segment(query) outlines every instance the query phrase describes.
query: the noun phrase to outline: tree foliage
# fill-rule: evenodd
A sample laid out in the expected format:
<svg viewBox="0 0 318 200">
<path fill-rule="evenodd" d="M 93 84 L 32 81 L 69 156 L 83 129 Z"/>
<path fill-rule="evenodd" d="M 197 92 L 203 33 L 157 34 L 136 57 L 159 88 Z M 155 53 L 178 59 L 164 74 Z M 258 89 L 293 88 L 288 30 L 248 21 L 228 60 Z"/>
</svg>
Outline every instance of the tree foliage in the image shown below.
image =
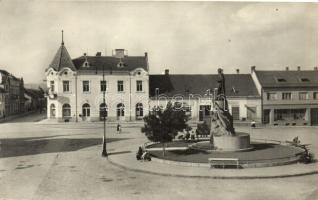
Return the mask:
<svg viewBox="0 0 318 200">
<path fill-rule="evenodd" d="M 148 115 L 143 118 L 145 123 L 142 131 L 150 141 L 164 143 L 172 141 L 179 132 L 184 130 L 188 128 L 187 121 L 188 121 L 188 117 L 183 110 L 178 107 L 173 106 L 171 102 L 169 102 L 164 110 L 157 107 L 153 108 L 152 112 Z"/>
</svg>

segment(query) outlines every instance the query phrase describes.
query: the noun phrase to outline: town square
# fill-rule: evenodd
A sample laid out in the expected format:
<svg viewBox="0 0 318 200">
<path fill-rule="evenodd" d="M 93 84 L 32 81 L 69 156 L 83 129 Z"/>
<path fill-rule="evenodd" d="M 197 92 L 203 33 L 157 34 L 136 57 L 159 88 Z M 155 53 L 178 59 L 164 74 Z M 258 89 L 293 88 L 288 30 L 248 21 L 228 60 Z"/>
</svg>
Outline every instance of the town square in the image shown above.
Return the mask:
<svg viewBox="0 0 318 200">
<path fill-rule="evenodd" d="M 276 167 L 243 169 L 251 171 L 238 171 L 234 169 L 226 169 L 224 173 L 221 168 L 216 172 L 208 168 L 197 168 L 193 169 L 186 166 L 180 166 L 168 165 L 152 161 L 148 162 L 140 162 L 135 159 L 135 155 L 138 145 L 148 141 L 135 125 L 123 125 L 122 134 L 116 134 L 116 124 L 107 126 L 107 145 L 109 156 L 108 160 L 101 157 L 102 149 L 102 135 L 103 123 L 65 124 L 47 124 L 39 122 L 32 122 L 39 120 L 42 116 L 35 115 L 25 119 L 23 123 L 15 122 L 0 125 L 2 142 L 1 161 L 1 188 L 0 193 L 1 199 L 147 199 L 151 198 L 156 199 L 204 199 L 211 194 L 213 198 L 230 199 L 317 199 L 317 175 L 293 176 L 293 175 L 306 168 L 306 172 L 317 171 L 317 165 L 294 164 L 289 167 L 280 166 Z M 265 130 L 261 129 L 252 130 L 252 138 L 270 138 L 281 140 L 301 135 L 302 142 L 313 144 L 311 148 L 313 152 L 318 153 L 317 140 L 318 129 L 314 127 L 306 128 L 274 127 Z M 246 176 L 282 175 L 283 174 L 292 176 L 283 178 L 246 178 Z M 243 127 L 239 130 L 250 132 L 250 128 Z M 223 177 L 218 178 L 212 176 L 235 176 L 228 179 Z M 244 178 L 234 178 L 239 175 Z M 128 162 L 121 159 L 129 159 Z"/>
<path fill-rule="evenodd" d="M 4 20 L 0 30 L 0 86 L 0 200 L 85 199 L 245 199 L 280 199 L 311 200 L 318 199 L 318 64 L 317 59 L 318 35 L 318 3 L 208 2 L 175 2 L 51 1 L 38 2 L 34 1 L 0 1 L 0 18 Z"/>
</svg>

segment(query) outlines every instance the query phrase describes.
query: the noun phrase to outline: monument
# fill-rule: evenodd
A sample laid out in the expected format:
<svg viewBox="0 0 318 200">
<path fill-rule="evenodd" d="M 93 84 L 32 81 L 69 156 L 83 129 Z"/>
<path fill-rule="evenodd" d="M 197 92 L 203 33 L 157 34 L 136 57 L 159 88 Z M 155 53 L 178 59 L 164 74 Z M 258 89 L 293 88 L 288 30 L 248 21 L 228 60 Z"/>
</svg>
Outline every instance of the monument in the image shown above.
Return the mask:
<svg viewBox="0 0 318 200">
<path fill-rule="evenodd" d="M 233 166 L 237 168 L 266 167 L 290 164 L 300 161 L 307 153 L 302 149 L 296 146 L 284 145 L 275 143 L 261 142 L 253 142 L 251 145 L 250 136 L 248 133 L 236 132 L 233 126 L 233 118 L 229 111 L 228 102 L 226 96 L 226 81 L 222 69 L 218 69 L 217 88 L 215 88 L 213 97 L 211 101 L 213 108 L 209 119 L 210 132 L 210 136 L 208 140 L 198 140 L 187 146 L 186 150 L 174 151 L 169 151 L 169 157 L 161 157 L 162 153 L 155 150 L 151 152 L 154 157 L 174 161 L 171 163 L 183 164 L 189 167 L 189 161 L 191 166 L 203 166 L 214 167 L 218 166 L 223 168 Z M 160 144 L 150 144 L 146 149 L 157 148 Z M 179 147 L 180 143 L 177 141 L 175 147 Z"/>
<path fill-rule="evenodd" d="M 214 150 L 221 151 L 239 151 L 248 150 L 252 148 L 250 144 L 250 138 L 249 134 L 245 133 L 236 133 L 233 124 L 233 118 L 229 111 L 228 106 L 228 102 L 226 97 L 225 84 L 225 79 L 222 68 L 218 68 L 218 78 L 217 80 L 218 86 L 215 90 L 213 97 L 213 109 L 211 117 L 210 142 Z"/>
</svg>

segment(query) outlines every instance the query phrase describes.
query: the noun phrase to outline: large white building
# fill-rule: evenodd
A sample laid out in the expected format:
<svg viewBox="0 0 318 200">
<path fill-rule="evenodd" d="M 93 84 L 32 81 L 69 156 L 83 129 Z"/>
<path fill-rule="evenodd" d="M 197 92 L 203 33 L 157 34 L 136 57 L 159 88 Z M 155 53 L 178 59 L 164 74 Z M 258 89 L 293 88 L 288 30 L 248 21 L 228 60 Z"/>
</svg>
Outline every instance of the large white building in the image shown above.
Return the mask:
<svg viewBox="0 0 318 200">
<path fill-rule="evenodd" d="M 116 49 L 111 56 L 102 56 L 100 52 L 93 56 L 84 55 L 74 59 L 71 58 L 67 51 L 63 41 L 48 69 L 46 69 L 47 85 L 49 89 L 48 101 L 47 102 L 48 118 L 60 121 L 97 121 L 101 119 L 101 110 L 104 106 L 103 101 L 103 94 L 105 91 L 105 98 L 107 114 L 107 121 L 131 121 L 140 120 L 155 106 L 159 105 L 163 106 L 169 101 L 176 103 L 181 103 L 183 108 L 193 121 L 201 121 L 210 113 L 213 93 L 213 89 L 218 86 L 216 80 L 217 75 L 182 75 L 170 74 L 168 69 L 164 75 L 149 75 L 148 56 L 146 52 L 144 56 L 128 56 L 124 49 Z M 234 120 L 242 120 L 240 121 L 252 120 L 261 121 L 261 104 L 260 95 L 257 90 L 252 78 L 250 74 L 240 74 L 237 70 L 237 74 L 225 74 L 226 84 L 226 95 L 228 96 L 230 112 L 233 114 Z"/>
<path fill-rule="evenodd" d="M 102 56 L 100 52 L 93 56 L 84 55 L 78 58 L 72 60 L 66 49 L 63 41 L 53 60 L 46 71 L 47 85 L 49 89 L 48 102 L 48 118 L 60 121 L 95 121 L 100 120 L 101 116 L 100 110 L 104 107 L 103 101 L 103 93 L 105 92 L 105 98 L 108 121 L 123 120 L 127 121 L 141 119 L 145 113 L 143 112 L 148 103 L 149 96 L 148 79 L 148 62 L 147 53 L 143 56 L 128 56 L 124 49 L 116 49 L 112 56 Z"/>
</svg>

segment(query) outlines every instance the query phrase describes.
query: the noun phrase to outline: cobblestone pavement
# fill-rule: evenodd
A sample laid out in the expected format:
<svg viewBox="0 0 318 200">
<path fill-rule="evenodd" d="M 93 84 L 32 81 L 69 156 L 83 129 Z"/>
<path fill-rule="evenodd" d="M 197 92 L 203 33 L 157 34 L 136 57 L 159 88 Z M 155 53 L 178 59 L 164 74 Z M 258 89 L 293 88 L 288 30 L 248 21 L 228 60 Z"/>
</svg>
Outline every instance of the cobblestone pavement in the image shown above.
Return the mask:
<svg viewBox="0 0 318 200">
<path fill-rule="evenodd" d="M 249 200 L 262 199 L 296 199 L 318 199 L 318 175 L 273 179 L 231 180 L 169 177 L 141 173 L 124 170 L 113 165 L 101 156 L 101 147 L 103 128 L 102 124 L 67 124 L 49 125 L 27 122 L 25 123 L 6 123 L 0 124 L 0 138 L 1 142 L 0 161 L 0 199 L 10 200 L 15 199 L 37 200 L 42 199 L 63 199 L 67 200 L 74 199 L 154 199 L 245 199 Z M 251 136 L 261 138 L 270 138 L 277 139 L 288 138 L 298 135 L 303 142 L 312 144 L 313 151 L 317 152 L 318 128 L 296 128 L 274 128 L 254 130 Z M 115 127 L 109 127 L 107 131 L 107 150 L 113 155 L 122 155 L 131 153 L 125 147 L 126 143 L 132 144 L 141 143 L 146 140 L 138 128 L 123 128 L 123 134 L 116 134 Z"/>
</svg>

